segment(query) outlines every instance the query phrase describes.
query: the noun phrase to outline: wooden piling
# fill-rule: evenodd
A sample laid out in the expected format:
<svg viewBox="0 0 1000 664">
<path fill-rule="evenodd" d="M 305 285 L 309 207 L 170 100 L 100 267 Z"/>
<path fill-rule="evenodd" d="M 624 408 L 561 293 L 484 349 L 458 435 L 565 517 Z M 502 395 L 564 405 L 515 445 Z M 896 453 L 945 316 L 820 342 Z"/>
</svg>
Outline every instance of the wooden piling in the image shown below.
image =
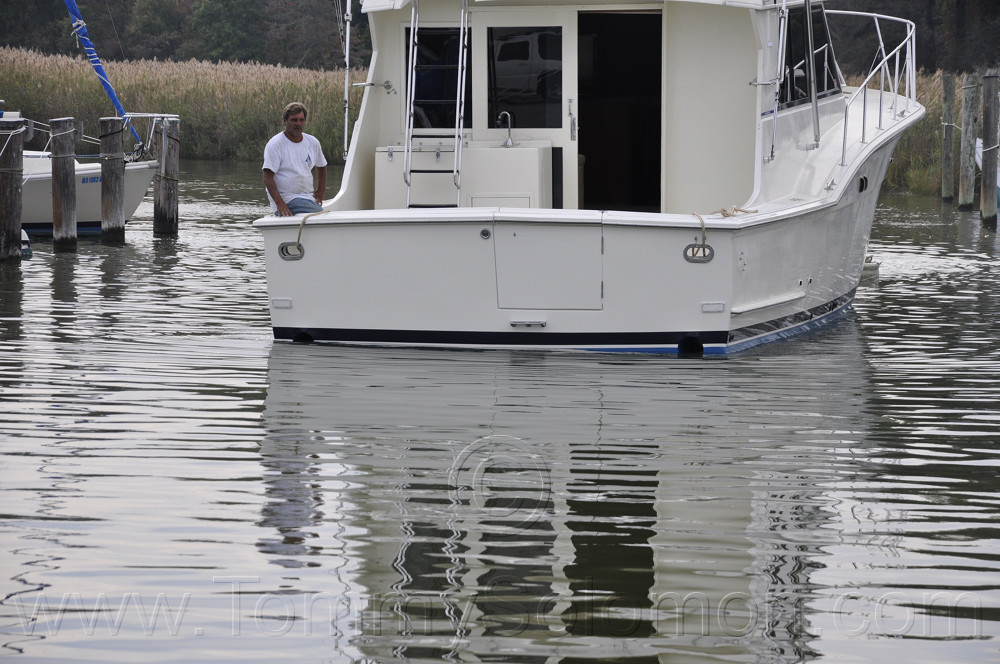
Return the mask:
<svg viewBox="0 0 1000 664">
<path fill-rule="evenodd" d="M 959 187 L 958 206 L 960 210 L 972 210 L 974 205 L 975 189 L 975 139 L 979 134 L 978 128 L 979 116 L 979 84 L 978 77 L 973 74 L 967 74 L 963 77 L 962 94 L 962 124 L 961 147 L 959 167 Z"/>
<path fill-rule="evenodd" d="M 983 135 L 982 174 L 980 204 L 981 217 L 983 224 L 995 228 L 997 224 L 997 176 L 1000 129 L 998 125 L 1000 114 L 1000 69 L 990 69 L 982 76 L 983 88 L 983 120 L 982 131 Z"/>
<path fill-rule="evenodd" d="M 159 143 L 159 164 L 154 193 L 154 234 L 176 236 L 178 232 L 179 147 L 180 125 L 179 118 L 164 118 L 160 121 L 156 139 Z"/>
<path fill-rule="evenodd" d="M 22 189 L 23 175 L 23 147 L 24 125 L 19 116 L 15 119 L 0 118 L 0 261 L 21 258 Z"/>
<path fill-rule="evenodd" d="M 75 167 L 76 124 L 73 118 L 50 119 L 51 144 L 52 194 L 53 216 L 53 250 L 58 251 L 75 251 L 77 242 Z"/>
<path fill-rule="evenodd" d="M 102 220 L 101 231 L 103 243 L 119 244 L 124 243 L 125 235 L 124 196 L 124 184 L 125 168 L 122 133 L 124 126 L 123 119 L 118 117 L 105 117 L 100 119 Z"/>
<path fill-rule="evenodd" d="M 956 76 L 952 73 L 942 73 L 942 164 L 941 196 L 943 201 L 950 202 L 954 200 L 954 140 Z"/>
</svg>

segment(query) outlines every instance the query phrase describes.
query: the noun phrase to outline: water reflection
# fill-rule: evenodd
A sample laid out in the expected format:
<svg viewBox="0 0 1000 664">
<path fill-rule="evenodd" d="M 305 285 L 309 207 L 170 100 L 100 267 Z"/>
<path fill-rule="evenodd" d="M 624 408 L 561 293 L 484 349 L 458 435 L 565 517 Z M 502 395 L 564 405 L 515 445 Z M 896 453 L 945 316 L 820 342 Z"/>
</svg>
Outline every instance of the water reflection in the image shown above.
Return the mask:
<svg viewBox="0 0 1000 664">
<path fill-rule="evenodd" d="M 131 662 L 157 656 L 176 661 L 544 661 L 729 662 L 868 661 L 887 656 L 911 662 L 995 662 L 1000 625 L 1000 491 L 996 404 L 1000 398 L 1000 298 L 1000 244 L 975 218 L 926 199 L 883 197 L 871 251 L 882 266 L 878 286 L 859 289 L 854 315 L 819 333 L 730 358 L 689 359 L 524 352 L 461 352 L 271 345 L 260 238 L 248 223 L 264 205 L 258 163 L 238 172 L 226 164 L 186 170 L 180 238 L 154 238 L 148 218 L 130 222 L 124 248 L 81 240 L 76 254 L 55 254 L 43 239 L 31 260 L 0 266 L 0 473 L 4 506 L 0 617 L 3 651 L 26 661 L 77 661 L 85 651 L 104 661 Z"/>
<path fill-rule="evenodd" d="M 675 657 L 687 661 L 766 656 L 768 661 L 797 661 L 809 652 L 810 577 L 826 555 L 810 534 L 835 518 L 825 487 L 842 476 L 860 480 L 852 462 L 868 445 L 866 372 L 854 323 L 847 321 L 824 342 L 813 339 L 815 373 L 802 375 L 786 355 L 765 352 L 717 362 L 547 354 L 439 352 L 273 345 L 269 361 L 263 452 L 269 496 L 288 495 L 287 505 L 267 504 L 259 547 L 309 523 L 309 551 L 288 546 L 274 553 L 284 566 L 290 554 L 306 565 L 316 555 L 338 557 L 337 586 L 351 588 L 352 642 L 369 657 L 498 659 L 508 661 Z M 335 554 L 326 550 L 326 528 L 336 522 Z"/>
</svg>

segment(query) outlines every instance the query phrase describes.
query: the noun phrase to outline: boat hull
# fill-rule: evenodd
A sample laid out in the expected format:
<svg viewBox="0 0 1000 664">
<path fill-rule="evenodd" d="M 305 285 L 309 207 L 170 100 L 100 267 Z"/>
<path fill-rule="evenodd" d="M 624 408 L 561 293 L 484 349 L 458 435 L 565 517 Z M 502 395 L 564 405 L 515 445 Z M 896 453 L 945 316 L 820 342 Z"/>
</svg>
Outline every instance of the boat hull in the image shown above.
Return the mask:
<svg viewBox="0 0 1000 664">
<path fill-rule="evenodd" d="M 846 312 L 860 280 L 878 194 L 877 185 L 863 190 L 853 182 L 882 182 L 895 139 L 875 148 L 834 201 L 706 218 L 704 230 L 697 216 L 570 210 L 524 210 L 493 208 L 336 212 L 289 220 L 272 217 L 255 223 L 264 236 L 272 326 L 277 340 L 421 346 L 533 348 L 638 352 L 727 353 L 816 328 Z M 688 255 L 704 238 L 712 259 Z"/>
<path fill-rule="evenodd" d="M 24 179 L 22 193 L 22 228 L 33 234 L 51 234 L 53 221 L 52 184 L 51 164 L 47 153 L 33 153 L 26 151 L 24 158 Z M 75 175 L 77 221 L 77 233 L 100 233 L 102 220 L 101 168 L 100 163 L 86 163 L 76 162 Z M 126 220 L 131 218 L 147 193 L 157 165 L 155 161 L 145 161 L 125 164 L 123 209 Z"/>
</svg>

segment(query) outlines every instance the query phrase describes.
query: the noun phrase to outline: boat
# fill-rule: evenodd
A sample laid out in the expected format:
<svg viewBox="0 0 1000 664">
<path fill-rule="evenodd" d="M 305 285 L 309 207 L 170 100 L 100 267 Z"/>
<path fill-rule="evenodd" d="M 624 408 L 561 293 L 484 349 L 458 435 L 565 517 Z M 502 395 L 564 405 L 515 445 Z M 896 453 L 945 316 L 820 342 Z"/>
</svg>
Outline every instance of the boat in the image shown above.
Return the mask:
<svg viewBox="0 0 1000 664">
<path fill-rule="evenodd" d="M 53 210 L 51 153 L 47 151 L 25 150 L 23 156 L 22 212 L 21 217 L 22 228 L 33 234 L 51 234 L 53 227 Z M 99 161 L 87 162 L 75 159 L 75 179 L 77 234 L 100 233 L 102 224 L 102 204 L 101 165 Z M 123 209 L 126 221 L 132 217 L 148 191 L 157 167 L 156 159 L 144 159 L 125 163 Z"/>
<path fill-rule="evenodd" d="M 75 0 L 64 0 L 73 28 L 73 33 L 104 88 L 114 109 L 136 141 L 135 147 L 125 154 L 123 209 L 126 221 L 132 217 L 148 190 L 158 163 L 151 153 L 153 119 L 177 116 L 165 114 L 129 113 L 125 111 L 108 77 L 94 46 Z M 34 234 L 53 234 L 53 209 L 51 153 L 44 149 L 23 151 L 22 228 Z M 95 147 L 94 162 L 74 159 L 75 179 L 77 234 L 100 233 L 102 224 L 101 164 L 100 139 L 84 136 L 83 140 Z M 42 123 L 26 120 L 29 141 L 36 130 L 49 133 L 48 126 Z M 135 127 L 138 119 L 149 119 L 149 137 L 144 141 Z M 20 117 L 18 112 L 5 112 L 0 108 L 0 116 L 10 119 Z"/>
<path fill-rule="evenodd" d="M 981 138 L 975 138 L 975 159 L 977 167 L 982 171 L 983 141 Z M 1000 170 L 997 171 L 997 190 L 998 200 L 1000 200 Z"/>
<path fill-rule="evenodd" d="M 847 313 L 860 280 L 880 186 L 900 135 L 926 113 L 915 97 L 915 25 L 906 19 L 830 9 L 812 0 L 540 0 L 364 0 L 373 46 L 364 92 L 349 140 L 341 188 L 320 212 L 289 217 L 267 216 L 253 222 L 263 237 L 270 316 L 275 340 L 348 344 L 726 354 L 817 328 Z M 848 86 L 835 57 L 833 25 L 871 35 L 875 65 L 856 86 Z"/>
</svg>

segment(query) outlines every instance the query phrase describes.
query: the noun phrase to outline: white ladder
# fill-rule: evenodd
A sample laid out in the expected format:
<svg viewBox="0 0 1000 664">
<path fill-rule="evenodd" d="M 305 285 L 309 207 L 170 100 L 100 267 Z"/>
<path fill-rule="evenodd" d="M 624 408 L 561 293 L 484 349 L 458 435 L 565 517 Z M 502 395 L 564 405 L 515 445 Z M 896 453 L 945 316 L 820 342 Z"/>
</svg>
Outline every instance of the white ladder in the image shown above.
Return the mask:
<svg viewBox="0 0 1000 664">
<path fill-rule="evenodd" d="M 455 126 L 452 138 L 454 142 L 454 160 L 452 169 L 432 168 L 413 169 L 413 145 L 415 117 L 417 71 L 421 68 L 417 61 L 418 50 L 419 14 L 419 0 L 411 0 L 411 15 L 406 97 L 406 121 L 404 145 L 403 178 L 407 188 L 406 199 L 406 207 L 458 207 L 461 203 L 461 175 L 465 104 L 467 60 L 468 56 L 468 0 L 461 0 L 461 11 L 459 25 L 459 51 L 456 72 Z M 411 202 L 411 194 L 414 182 L 414 175 L 438 175 L 451 173 L 456 192 L 455 203 L 428 204 L 428 203 L 415 204 Z M 435 152 L 440 157 L 440 147 Z"/>
</svg>

